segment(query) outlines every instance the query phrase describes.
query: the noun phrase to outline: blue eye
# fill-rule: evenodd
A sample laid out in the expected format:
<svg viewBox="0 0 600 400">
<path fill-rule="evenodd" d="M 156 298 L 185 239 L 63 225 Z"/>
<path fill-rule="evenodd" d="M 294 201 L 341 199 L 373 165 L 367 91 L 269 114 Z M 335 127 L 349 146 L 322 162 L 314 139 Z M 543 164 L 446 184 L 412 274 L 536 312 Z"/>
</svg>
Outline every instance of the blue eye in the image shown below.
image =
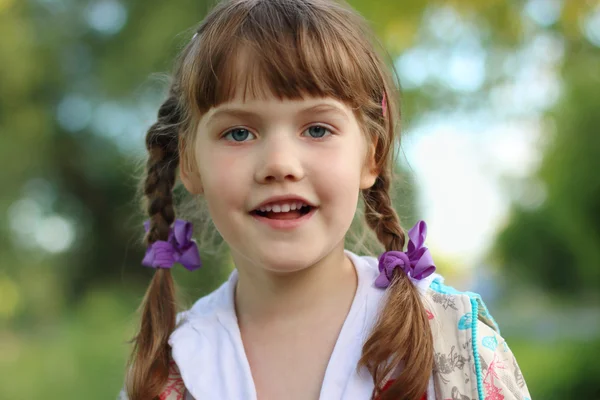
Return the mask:
<svg viewBox="0 0 600 400">
<path fill-rule="evenodd" d="M 321 138 L 331 133 L 328 129 L 323 126 L 318 125 L 314 125 L 310 127 L 305 131 L 310 137 L 315 138 Z"/>
<path fill-rule="evenodd" d="M 237 142 L 242 142 L 246 141 L 251 140 L 250 135 L 254 136 L 249 130 L 242 128 L 235 128 L 226 133 L 224 136 L 225 139 Z"/>
</svg>

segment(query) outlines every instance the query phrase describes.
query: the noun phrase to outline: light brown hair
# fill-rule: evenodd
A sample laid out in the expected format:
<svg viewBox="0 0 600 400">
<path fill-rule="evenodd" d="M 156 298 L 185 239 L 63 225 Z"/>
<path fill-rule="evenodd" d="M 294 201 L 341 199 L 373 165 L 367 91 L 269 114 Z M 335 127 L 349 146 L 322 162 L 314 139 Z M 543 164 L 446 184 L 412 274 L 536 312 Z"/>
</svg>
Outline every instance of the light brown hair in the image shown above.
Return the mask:
<svg viewBox="0 0 600 400">
<path fill-rule="evenodd" d="M 405 236 L 389 196 L 399 119 L 398 94 L 389 68 L 375 49 L 377 43 L 365 21 L 345 3 L 332 0 L 230 0 L 219 3 L 200 25 L 195 36 L 183 50 L 178 58 L 167 100 L 160 106 L 157 122 L 147 131 L 146 142 L 149 155 L 143 184 L 146 207 L 151 223 L 145 239 L 146 244 L 166 239 L 175 217 L 172 193 L 181 156 L 190 146 L 199 117 L 211 108 L 228 101 L 241 92 L 245 96 L 259 96 L 267 91 L 282 99 L 298 99 L 311 96 L 336 98 L 351 107 L 373 147 L 379 175 L 372 187 L 362 191 L 366 221 L 387 251 L 404 249 Z M 358 368 L 366 367 L 376 383 L 373 398 L 417 400 L 425 393 L 433 364 L 432 337 L 425 311 L 415 287 L 404 273 L 397 273 L 388 289 L 387 299 L 374 328 L 364 347 Z M 130 400 L 156 399 L 167 382 L 170 358 L 169 337 L 175 326 L 176 311 L 173 281 L 169 269 L 157 269 L 141 306 L 141 322 L 129 364 L 127 390 Z M 382 393 L 381 388 L 399 366 L 404 366 L 392 386 Z M 388 110 L 383 113 L 382 102 L 385 95 Z M 243 74 L 239 65 L 242 58 Z"/>
</svg>

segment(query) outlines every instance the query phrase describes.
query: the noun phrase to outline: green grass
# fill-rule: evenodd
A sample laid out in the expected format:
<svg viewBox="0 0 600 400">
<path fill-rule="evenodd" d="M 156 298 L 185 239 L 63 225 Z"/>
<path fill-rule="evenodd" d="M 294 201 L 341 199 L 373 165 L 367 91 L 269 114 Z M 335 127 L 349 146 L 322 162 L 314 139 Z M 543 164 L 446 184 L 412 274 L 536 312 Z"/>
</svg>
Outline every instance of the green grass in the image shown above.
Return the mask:
<svg viewBox="0 0 600 400">
<path fill-rule="evenodd" d="M 90 399 L 114 399 L 122 386 L 125 361 L 129 347 L 126 342 L 133 332 L 133 317 L 131 310 L 135 309 L 135 304 L 108 292 L 97 291 L 89 294 L 83 304 L 74 312 L 52 326 L 36 327 L 26 332 L 4 333 L 0 346 L 0 399 L 12 400 L 29 399 Z"/>
</svg>

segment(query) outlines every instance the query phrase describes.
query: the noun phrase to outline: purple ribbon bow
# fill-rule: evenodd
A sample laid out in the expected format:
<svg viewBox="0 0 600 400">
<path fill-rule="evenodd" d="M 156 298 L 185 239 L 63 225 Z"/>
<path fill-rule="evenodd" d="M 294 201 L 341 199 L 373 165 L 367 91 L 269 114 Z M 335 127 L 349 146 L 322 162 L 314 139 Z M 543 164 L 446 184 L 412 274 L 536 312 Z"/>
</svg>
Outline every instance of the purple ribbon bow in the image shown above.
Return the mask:
<svg viewBox="0 0 600 400">
<path fill-rule="evenodd" d="M 386 288 L 390 285 L 395 269 L 399 268 L 403 271 L 413 280 L 421 280 L 432 274 L 436 268 L 428 248 L 424 246 L 427 229 L 425 221 L 420 221 L 408 232 L 409 238 L 408 248 L 406 252 L 398 251 L 392 251 L 384 252 L 379 258 L 379 269 L 380 273 L 375 282 L 375 286 L 382 288 Z"/>
<path fill-rule="evenodd" d="M 149 246 L 141 263 L 145 266 L 156 268 L 170 268 L 177 262 L 181 264 L 187 269 L 191 271 L 200 268 L 202 264 L 196 242 L 192 238 L 193 226 L 191 222 L 177 219 L 171 227 L 167 241 L 158 240 Z M 147 233 L 150 227 L 150 222 L 146 220 L 144 227 Z"/>
</svg>

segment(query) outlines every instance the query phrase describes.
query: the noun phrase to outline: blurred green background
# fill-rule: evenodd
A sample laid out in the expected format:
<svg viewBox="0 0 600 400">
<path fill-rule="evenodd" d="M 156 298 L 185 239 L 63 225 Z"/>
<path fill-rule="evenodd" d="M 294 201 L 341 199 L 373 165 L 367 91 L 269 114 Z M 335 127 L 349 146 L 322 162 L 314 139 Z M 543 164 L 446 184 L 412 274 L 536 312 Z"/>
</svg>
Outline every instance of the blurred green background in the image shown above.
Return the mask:
<svg viewBox="0 0 600 400">
<path fill-rule="evenodd" d="M 355 0 L 350 3 L 368 18 L 394 59 L 402 86 L 406 157 L 400 165 L 408 175 L 397 204 L 409 222 L 424 215 L 430 224 L 433 255 L 451 285 L 481 292 L 518 359 L 534 399 L 600 399 L 600 2 L 588 0 L 464 0 L 442 1 L 404 0 Z M 172 58 L 213 3 L 202 0 L 0 0 L 0 247 L 0 399 L 114 399 L 122 384 L 124 364 L 135 324 L 135 312 L 153 271 L 140 266 L 143 250 L 139 243 L 142 233 L 135 191 L 140 163 L 144 156 L 144 130 L 151 124 L 166 88 L 164 73 L 170 71 Z M 174 271 L 188 303 L 220 284 L 230 270 L 226 255 L 205 256 L 205 268 L 195 274 Z M 463 172 L 451 170 L 456 158 L 467 165 Z M 491 197 L 480 196 L 490 183 Z"/>
</svg>

